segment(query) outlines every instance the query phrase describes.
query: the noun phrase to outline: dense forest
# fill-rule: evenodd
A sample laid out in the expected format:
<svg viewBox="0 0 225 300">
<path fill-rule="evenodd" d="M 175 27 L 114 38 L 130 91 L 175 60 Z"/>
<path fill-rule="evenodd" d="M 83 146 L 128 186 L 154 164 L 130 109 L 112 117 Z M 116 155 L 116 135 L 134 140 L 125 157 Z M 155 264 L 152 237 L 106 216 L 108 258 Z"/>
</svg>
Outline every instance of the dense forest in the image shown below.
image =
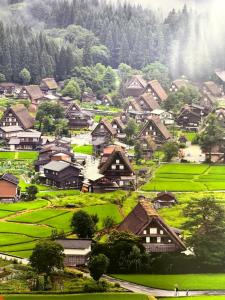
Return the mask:
<svg viewBox="0 0 225 300">
<path fill-rule="evenodd" d="M 74 67 L 94 65 L 99 62 L 105 65 L 110 65 L 114 68 L 118 67 L 120 63 L 125 63 L 136 69 L 140 69 L 149 64 L 158 61 L 168 66 L 173 79 L 184 74 L 194 80 L 208 79 L 215 68 L 223 68 L 225 64 L 225 39 L 220 39 L 220 47 L 207 47 L 208 37 L 203 37 L 202 30 L 206 15 L 188 9 L 185 5 L 181 11 L 173 9 L 165 18 L 149 9 L 125 3 L 114 5 L 102 0 L 63 0 L 35 1 L 8 0 L 8 5 L 4 6 L 5 13 L 0 26 L 0 72 L 4 74 L 7 80 L 19 81 L 19 73 L 24 68 L 28 69 L 31 74 L 32 82 L 39 82 L 40 78 L 47 76 L 54 76 L 60 80 L 71 76 Z M 214 40 L 211 35 L 212 43 Z"/>
</svg>

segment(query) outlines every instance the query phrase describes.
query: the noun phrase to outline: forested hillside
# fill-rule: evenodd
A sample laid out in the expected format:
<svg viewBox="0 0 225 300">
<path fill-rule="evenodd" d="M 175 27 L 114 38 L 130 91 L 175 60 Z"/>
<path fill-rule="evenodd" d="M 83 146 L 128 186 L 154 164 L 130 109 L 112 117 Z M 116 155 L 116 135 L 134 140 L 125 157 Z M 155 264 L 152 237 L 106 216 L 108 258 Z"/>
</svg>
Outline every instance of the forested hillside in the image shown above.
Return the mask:
<svg viewBox="0 0 225 300">
<path fill-rule="evenodd" d="M 225 39 L 220 39 L 220 47 L 204 47 L 209 38 L 204 36 L 202 30 L 206 15 L 192 11 L 185 7 L 181 10 L 173 10 L 164 18 L 149 9 L 127 4 L 113 6 L 102 0 L 72 0 L 26 1 L 22 3 L 18 0 L 10 0 L 5 8 L 8 18 L 2 18 L 5 25 L 1 24 L 0 31 L 0 68 L 7 80 L 19 81 L 19 71 L 25 67 L 31 72 L 32 82 L 37 82 L 45 76 L 54 76 L 58 79 L 64 79 L 72 75 L 72 70 L 76 66 L 96 64 L 98 62 L 117 68 L 120 63 L 125 63 L 139 69 L 152 62 L 159 61 L 169 67 L 172 77 L 177 77 L 184 74 L 196 80 L 209 78 L 214 69 L 225 65 L 224 51 L 225 47 Z M 212 43 L 215 37 L 211 36 Z M 79 25 L 74 27 L 70 25 Z"/>
</svg>

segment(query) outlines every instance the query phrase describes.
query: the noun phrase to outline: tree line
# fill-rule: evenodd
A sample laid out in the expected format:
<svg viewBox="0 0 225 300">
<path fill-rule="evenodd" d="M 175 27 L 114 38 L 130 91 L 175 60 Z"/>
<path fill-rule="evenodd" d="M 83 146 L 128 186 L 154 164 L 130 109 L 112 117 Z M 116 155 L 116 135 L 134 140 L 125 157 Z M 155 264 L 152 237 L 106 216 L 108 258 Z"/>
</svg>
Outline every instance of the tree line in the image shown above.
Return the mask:
<svg viewBox="0 0 225 300">
<path fill-rule="evenodd" d="M 99 0 L 53 0 L 47 1 L 31 1 L 18 9 L 18 14 L 13 16 L 15 23 L 23 20 L 25 28 L 17 26 L 3 29 L 1 24 L 1 33 L 0 37 L 4 42 L 0 48 L 0 56 L 5 58 L 5 63 L 0 65 L 7 79 L 19 80 L 18 74 L 25 66 L 32 74 L 32 83 L 47 75 L 55 75 L 61 80 L 66 78 L 71 72 L 71 68 L 78 65 L 90 66 L 99 62 L 116 69 L 122 62 L 136 69 L 140 69 L 158 60 L 169 68 L 170 72 L 174 78 L 185 74 L 193 80 L 204 80 L 210 77 L 214 69 L 225 67 L 225 58 L 223 54 L 225 46 L 225 41 L 221 37 L 220 47 L 209 47 L 208 40 L 211 36 L 206 36 L 205 47 L 203 47 L 202 34 L 202 23 L 205 19 L 204 14 L 196 14 L 185 7 L 177 12 L 174 8 L 164 19 L 152 10 L 129 4 L 118 4 L 114 6 Z M 39 24 L 44 24 L 45 37 L 39 33 Z M 30 19 L 34 20 L 31 25 Z"/>
</svg>

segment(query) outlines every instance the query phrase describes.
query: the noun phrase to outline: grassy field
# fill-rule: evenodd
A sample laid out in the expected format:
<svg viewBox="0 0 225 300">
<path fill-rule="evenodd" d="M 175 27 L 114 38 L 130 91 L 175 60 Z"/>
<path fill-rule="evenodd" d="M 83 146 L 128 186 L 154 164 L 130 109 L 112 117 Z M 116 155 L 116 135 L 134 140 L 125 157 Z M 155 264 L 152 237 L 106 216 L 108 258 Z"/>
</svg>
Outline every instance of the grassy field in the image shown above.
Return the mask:
<svg viewBox="0 0 225 300">
<path fill-rule="evenodd" d="M 187 192 L 210 191 L 216 191 L 225 190 L 225 166 L 210 166 L 205 164 L 200 165 L 192 164 L 164 164 L 159 167 L 156 171 L 151 181 L 142 186 L 142 191 L 182 191 Z"/>
<path fill-rule="evenodd" d="M 5 300 L 25 300 L 23 299 L 32 300 L 37 300 L 41 299 L 46 300 L 64 299 L 73 300 L 146 300 L 150 299 L 147 296 L 138 294 L 118 293 L 114 293 L 112 294 L 92 294 L 72 295 L 57 295 L 45 295 L 47 296 L 41 295 L 31 295 L 33 296 L 27 295 L 22 295 L 16 296 L 18 295 L 13 295 L 5 296 Z"/>
<path fill-rule="evenodd" d="M 114 275 L 116 278 L 134 283 L 141 284 L 141 285 L 155 288 L 159 288 L 163 289 L 174 290 L 176 285 L 181 290 L 225 290 L 225 274 L 196 274 L 174 275 L 139 275 Z"/>
<path fill-rule="evenodd" d="M 189 300 L 224 300 L 225 298 L 225 296 L 195 296 L 191 297 L 188 297 Z M 187 297 L 179 297 L 179 299 L 187 299 Z M 168 300 L 168 298 L 160 298 L 162 300 Z M 169 298 L 171 300 L 175 300 L 175 299 L 177 300 L 177 298 Z"/>
<path fill-rule="evenodd" d="M 38 155 L 38 152 L 31 152 L 27 151 L 29 152 L 0 152 L 0 161 L 1 159 L 5 160 L 8 159 L 12 160 L 10 159 L 25 160 L 33 160 L 37 159 Z"/>
<path fill-rule="evenodd" d="M 75 153 L 79 153 L 88 155 L 92 155 L 93 151 L 93 146 L 91 145 L 87 145 L 81 146 L 73 145 L 73 150 Z"/>
</svg>

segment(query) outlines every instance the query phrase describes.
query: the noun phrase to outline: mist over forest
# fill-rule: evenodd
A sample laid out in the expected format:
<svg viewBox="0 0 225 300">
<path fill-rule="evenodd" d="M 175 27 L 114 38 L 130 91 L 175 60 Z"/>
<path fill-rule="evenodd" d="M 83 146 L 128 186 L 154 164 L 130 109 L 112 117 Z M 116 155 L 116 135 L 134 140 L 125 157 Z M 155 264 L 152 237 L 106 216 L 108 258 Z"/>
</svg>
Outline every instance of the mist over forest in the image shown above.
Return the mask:
<svg viewBox="0 0 225 300">
<path fill-rule="evenodd" d="M 8 80 L 17 80 L 19 69 L 25 66 L 31 70 L 33 81 L 37 82 L 42 75 L 53 75 L 58 77 L 57 67 L 60 63 L 59 58 L 62 51 L 67 51 L 69 62 L 73 61 L 73 68 L 77 65 L 87 65 L 99 62 L 117 68 L 119 64 L 125 63 L 138 70 L 155 61 L 159 61 L 168 67 L 171 77 L 175 78 L 184 75 L 193 80 L 209 80 L 215 68 L 225 68 L 225 4 L 220 0 L 167 0 L 128 0 L 124 1 L 104 0 L 31 0 L 0 0 L 0 20 L 2 21 L 1 40 L 6 42 L 0 45 L 1 50 L 0 65 L 5 72 Z M 40 64 L 45 60 L 45 65 L 41 67 L 35 67 L 28 61 L 33 60 L 23 58 L 25 52 L 29 58 L 29 49 L 38 36 L 47 43 L 43 48 L 42 41 L 38 47 L 39 51 L 35 60 Z M 22 50 L 17 59 L 20 63 L 16 71 L 13 62 L 12 52 L 19 53 L 15 48 Z M 69 74 L 72 70 L 64 70 L 65 76 Z M 9 61 L 5 62 L 7 56 Z"/>
</svg>

